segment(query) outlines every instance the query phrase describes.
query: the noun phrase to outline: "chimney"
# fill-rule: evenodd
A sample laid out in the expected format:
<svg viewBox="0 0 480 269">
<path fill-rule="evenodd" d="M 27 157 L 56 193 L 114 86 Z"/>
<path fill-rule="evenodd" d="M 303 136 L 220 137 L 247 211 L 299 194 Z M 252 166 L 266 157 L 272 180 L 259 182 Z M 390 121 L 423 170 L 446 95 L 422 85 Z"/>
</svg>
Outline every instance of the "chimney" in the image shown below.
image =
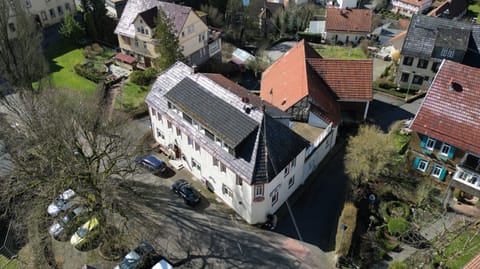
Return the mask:
<svg viewBox="0 0 480 269">
<path fill-rule="evenodd" d="M 449 83 L 449 87 L 448 88 L 451 92 L 453 89 L 453 84 L 454 82 L 453 77 L 451 77 Z"/>
<path fill-rule="evenodd" d="M 193 64 L 191 68 L 192 68 L 192 73 L 194 74 L 198 73 L 198 66 L 195 64 Z"/>
</svg>

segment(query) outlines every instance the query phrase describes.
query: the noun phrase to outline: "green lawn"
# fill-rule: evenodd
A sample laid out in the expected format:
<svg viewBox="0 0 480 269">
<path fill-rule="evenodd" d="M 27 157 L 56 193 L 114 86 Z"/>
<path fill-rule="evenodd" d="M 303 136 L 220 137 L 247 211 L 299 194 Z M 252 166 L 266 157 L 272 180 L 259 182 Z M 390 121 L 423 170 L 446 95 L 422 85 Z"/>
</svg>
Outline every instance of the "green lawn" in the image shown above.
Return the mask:
<svg viewBox="0 0 480 269">
<path fill-rule="evenodd" d="M 16 269 L 18 268 L 18 264 L 17 260 L 11 260 L 9 261 L 5 256 L 1 255 L 0 256 L 0 268 L 5 269 Z"/>
<path fill-rule="evenodd" d="M 351 59 L 355 60 L 358 59 L 367 59 L 367 57 L 360 48 L 354 48 L 342 46 L 320 46 L 322 47 L 316 49 L 317 52 L 323 57 L 327 59 Z"/>
<path fill-rule="evenodd" d="M 82 49 L 64 40 L 62 40 L 48 47 L 45 54 L 50 67 L 51 77 L 51 81 L 54 87 L 61 88 L 68 88 L 84 92 L 92 95 L 96 88 L 96 84 L 93 82 L 78 75 L 74 72 L 73 67 L 76 64 L 84 62 L 85 59 L 82 53 Z"/>
<path fill-rule="evenodd" d="M 150 86 L 140 86 L 129 81 L 124 84 L 122 93 L 117 97 L 117 108 L 126 110 L 131 109 L 137 107 L 144 102 L 145 98 L 148 93 Z"/>
<path fill-rule="evenodd" d="M 474 2 L 468 6 L 468 14 L 466 15 L 471 15 L 473 17 L 477 17 L 477 21 L 479 21 L 480 23 L 480 3 L 478 2 Z"/>
<path fill-rule="evenodd" d="M 445 257 L 450 257 L 446 264 L 448 268 L 461 268 L 480 252 L 480 235 L 472 230 L 467 230 L 461 234 L 450 243 L 445 250 Z"/>
</svg>

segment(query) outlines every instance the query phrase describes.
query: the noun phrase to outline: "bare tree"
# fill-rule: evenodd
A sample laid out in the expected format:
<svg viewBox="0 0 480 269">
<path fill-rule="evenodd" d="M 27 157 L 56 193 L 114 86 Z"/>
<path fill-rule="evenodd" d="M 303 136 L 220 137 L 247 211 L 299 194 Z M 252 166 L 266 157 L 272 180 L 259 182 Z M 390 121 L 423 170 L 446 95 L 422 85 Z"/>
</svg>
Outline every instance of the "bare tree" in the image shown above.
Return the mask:
<svg viewBox="0 0 480 269">
<path fill-rule="evenodd" d="M 36 24 L 33 17 L 24 9 L 19 0 L 0 0 L 0 78 L 8 81 L 10 85 L 18 89 L 33 90 L 32 83 L 46 75 L 48 70 L 41 46 L 42 32 Z"/>
<path fill-rule="evenodd" d="M 17 222 L 26 225 L 31 210 L 43 209 L 45 217 L 47 205 L 65 189 L 72 188 L 103 224 L 109 223 L 109 215 L 116 206 L 113 197 L 117 184 L 133 172 L 131 161 L 136 148 L 136 144 L 128 124 L 129 118 L 120 112 L 114 111 L 111 117 L 106 116 L 110 111 L 105 108 L 103 102 L 98 102 L 98 96 L 85 96 L 72 91 L 47 89 L 37 93 L 29 92 L 7 96 L 0 103 L 3 115 L 0 119 L 0 140 L 4 140 L 13 165 L 10 177 L 0 182 L 0 202 L 7 206 L 7 211 L 3 213 L 15 217 Z"/>
</svg>

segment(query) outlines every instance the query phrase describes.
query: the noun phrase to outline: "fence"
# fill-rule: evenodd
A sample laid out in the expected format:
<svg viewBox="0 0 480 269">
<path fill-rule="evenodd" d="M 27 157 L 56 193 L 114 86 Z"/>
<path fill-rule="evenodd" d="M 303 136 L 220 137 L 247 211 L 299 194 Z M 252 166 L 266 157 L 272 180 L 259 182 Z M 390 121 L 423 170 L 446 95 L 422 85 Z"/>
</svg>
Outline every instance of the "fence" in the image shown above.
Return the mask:
<svg viewBox="0 0 480 269">
<path fill-rule="evenodd" d="M 0 269 L 10 269 L 23 268 L 17 258 L 16 251 L 16 245 L 11 228 L 11 221 L 6 230 L 4 225 L 0 224 L 0 244 L 1 242 L 0 251 Z"/>
</svg>

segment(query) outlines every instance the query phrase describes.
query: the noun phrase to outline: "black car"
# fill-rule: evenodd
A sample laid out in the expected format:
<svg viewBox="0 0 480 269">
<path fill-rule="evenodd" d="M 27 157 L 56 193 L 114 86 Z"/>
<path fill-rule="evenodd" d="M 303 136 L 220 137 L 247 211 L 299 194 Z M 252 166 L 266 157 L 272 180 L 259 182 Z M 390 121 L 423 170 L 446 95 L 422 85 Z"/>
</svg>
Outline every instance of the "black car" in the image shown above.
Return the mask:
<svg viewBox="0 0 480 269">
<path fill-rule="evenodd" d="M 157 255 L 153 247 L 149 243 L 145 242 L 141 242 L 134 250 L 130 252 L 123 258 L 121 263 L 114 268 L 117 269 L 134 269 L 151 268 L 155 264 Z"/>
<path fill-rule="evenodd" d="M 143 157 L 140 156 L 135 158 L 135 162 L 148 170 L 154 173 L 158 172 L 162 173 L 166 171 L 166 163 L 161 160 L 160 160 L 154 156 L 150 155 L 149 156 Z"/>
<path fill-rule="evenodd" d="M 179 179 L 174 182 L 171 187 L 172 191 L 180 196 L 184 199 L 185 203 L 192 206 L 198 204 L 200 201 L 200 196 L 198 192 L 184 179 Z"/>
</svg>

